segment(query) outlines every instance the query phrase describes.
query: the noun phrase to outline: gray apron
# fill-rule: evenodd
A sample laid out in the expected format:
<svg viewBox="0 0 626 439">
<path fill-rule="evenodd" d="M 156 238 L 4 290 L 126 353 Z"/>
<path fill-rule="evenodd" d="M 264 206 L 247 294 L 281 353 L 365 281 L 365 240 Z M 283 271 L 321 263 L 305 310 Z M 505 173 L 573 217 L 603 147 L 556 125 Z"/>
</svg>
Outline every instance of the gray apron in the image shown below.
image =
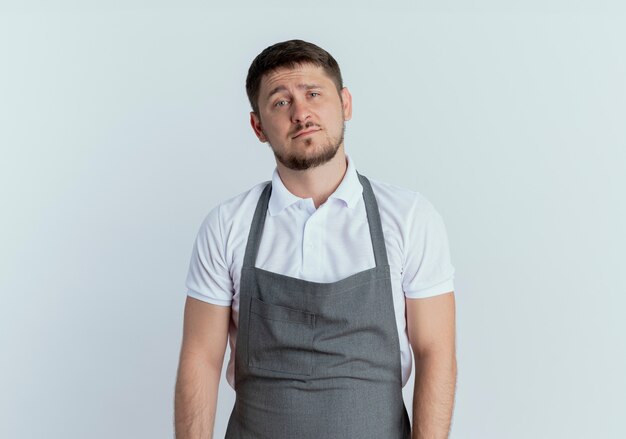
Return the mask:
<svg viewBox="0 0 626 439">
<path fill-rule="evenodd" d="M 358 173 L 362 187 L 376 266 L 338 281 L 329 283 L 312 282 L 260 269 L 255 265 L 271 192 L 271 181 L 264 189 L 259 199 L 251 225 L 244 258 L 240 287 L 239 317 L 235 359 L 235 380 L 236 400 L 227 428 L 225 439 L 410 439 L 410 424 L 402 394 L 400 349 L 393 304 L 390 271 L 378 208 L 369 180 Z"/>
</svg>

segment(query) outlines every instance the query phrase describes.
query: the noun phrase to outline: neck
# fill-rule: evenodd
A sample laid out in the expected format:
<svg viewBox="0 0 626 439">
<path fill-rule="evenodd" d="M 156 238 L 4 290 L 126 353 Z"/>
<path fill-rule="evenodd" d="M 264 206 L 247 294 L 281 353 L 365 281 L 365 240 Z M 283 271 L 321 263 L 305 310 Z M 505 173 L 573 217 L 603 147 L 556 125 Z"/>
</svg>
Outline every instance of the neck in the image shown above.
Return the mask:
<svg viewBox="0 0 626 439">
<path fill-rule="evenodd" d="M 326 201 L 331 194 L 336 190 L 344 177 L 347 170 L 347 163 L 343 146 L 342 145 L 333 159 L 322 165 L 305 170 L 293 170 L 286 167 L 277 161 L 277 167 L 278 173 L 285 187 L 293 194 L 301 198 L 312 198 L 315 206 L 317 208 Z"/>
</svg>

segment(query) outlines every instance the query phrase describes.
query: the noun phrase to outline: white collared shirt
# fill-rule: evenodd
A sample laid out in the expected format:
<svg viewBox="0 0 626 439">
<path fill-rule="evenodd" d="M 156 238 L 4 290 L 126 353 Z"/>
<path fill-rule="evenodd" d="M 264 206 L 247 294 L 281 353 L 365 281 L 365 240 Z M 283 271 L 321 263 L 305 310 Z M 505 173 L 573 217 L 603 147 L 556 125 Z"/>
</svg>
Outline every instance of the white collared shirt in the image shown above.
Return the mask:
<svg viewBox="0 0 626 439">
<path fill-rule="evenodd" d="M 289 192 L 282 182 L 276 168 L 272 177 L 272 191 L 258 254 L 255 266 L 271 272 L 315 282 L 334 282 L 375 266 L 373 250 L 360 183 L 353 160 L 347 155 L 347 168 L 345 176 L 333 194 L 316 209 L 312 198 L 303 199 Z M 391 273 L 393 300 L 400 344 L 403 387 L 410 376 L 412 360 L 405 319 L 405 298 L 424 298 L 453 291 L 454 268 L 451 263 L 447 233 L 442 218 L 429 201 L 419 193 L 369 178 L 378 204 Z M 242 193 L 215 206 L 208 214 L 200 226 L 193 249 L 186 281 L 187 295 L 206 302 L 232 308 L 229 335 L 231 354 L 226 373 L 227 382 L 234 388 L 234 368 L 239 302 L 239 288 L 244 255 L 253 215 L 260 195 L 267 182 L 263 182 Z"/>
</svg>

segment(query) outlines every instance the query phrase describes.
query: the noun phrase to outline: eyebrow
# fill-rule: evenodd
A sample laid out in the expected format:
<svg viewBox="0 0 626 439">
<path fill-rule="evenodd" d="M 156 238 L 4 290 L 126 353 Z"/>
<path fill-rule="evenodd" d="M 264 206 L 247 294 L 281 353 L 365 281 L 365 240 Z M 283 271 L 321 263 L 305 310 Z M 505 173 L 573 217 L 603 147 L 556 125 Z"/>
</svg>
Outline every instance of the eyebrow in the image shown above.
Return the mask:
<svg viewBox="0 0 626 439">
<path fill-rule="evenodd" d="M 304 89 L 308 90 L 313 89 L 321 89 L 322 87 L 321 85 L 315 84 L 298 84 L 296 87 L 299 89 Z M 286 87 L 281 85 L 276 87 L 269 92 L 266 99 L 270 99 L 273 95 L 282 91 L 286 91 L 287 89 Z"/>
</svg>

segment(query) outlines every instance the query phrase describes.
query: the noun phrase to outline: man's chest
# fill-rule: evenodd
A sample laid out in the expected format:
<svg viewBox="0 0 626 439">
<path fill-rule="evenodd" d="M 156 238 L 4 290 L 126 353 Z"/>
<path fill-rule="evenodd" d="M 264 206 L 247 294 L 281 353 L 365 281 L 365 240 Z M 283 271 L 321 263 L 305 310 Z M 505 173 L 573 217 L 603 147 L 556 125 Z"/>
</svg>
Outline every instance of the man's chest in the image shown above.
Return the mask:
<svg viewBox="0 0 626 439">
<path fill-rule="evenodd" d="M 373 246 L 365 208 L 362 203 L 353 209 L 346 209 L 337 199 L 333 203 L 326 203 L 316 210 L 301 206 L 293 206 L 279 215 L 266 217 L 255 266 L 272 272 L 309 281 L 327 283 L 337 281 L 375 266 Z M 398 222 L 382 220 L 383 233 L 392 279 L 399 282 L 402 272 L 403 251 L 402 244 L 403 231 Z M 239 287 L 239 282 L 248 233 L 246 231 L 237 242 L 231 243 L 232 254 L 230 271 L 236 294 Z"/>
</svg>

